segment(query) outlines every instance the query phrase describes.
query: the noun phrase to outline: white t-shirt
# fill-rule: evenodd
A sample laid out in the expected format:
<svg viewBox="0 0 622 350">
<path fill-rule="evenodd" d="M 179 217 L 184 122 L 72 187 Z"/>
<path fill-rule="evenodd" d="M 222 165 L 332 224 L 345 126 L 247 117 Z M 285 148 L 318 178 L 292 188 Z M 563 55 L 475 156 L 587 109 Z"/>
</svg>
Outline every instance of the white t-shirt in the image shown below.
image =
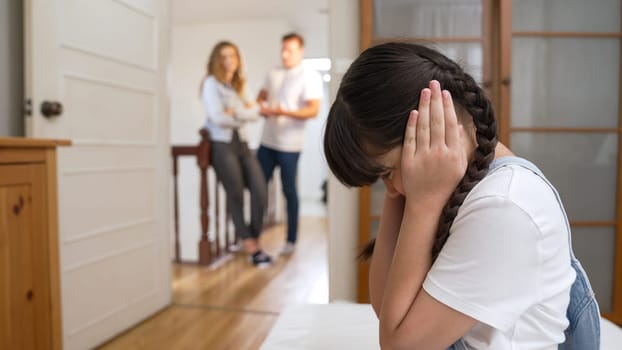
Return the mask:
<svg viewBox="0 0 622 350">
<path fill-rule="evenodd" d="M 568 325 L 566 314 L 571 287 L 576 275 L 570 264 L 568 234 L 566 220 L 554 193 L 545 181 L 529 170 L 517 165 L 509 165 L 497 169 L 487 176 L 468 194 L 455 219 L 447 241 L 424 281 L 423 288 L 433 297 L 446 305 L 479 321 L 462 339 L 473 349 L 503 350 L 508 349 L 538 349 L 557 350 L 557 344 L 564 341 L 564 331 Z"/>
<path fill-rule="evenodd" d="M 263 87 L 268 93 L 268 99 L 267 104 L 272 107 L 279 106 L 286 110 L 297 110 L 305 106 L 306 101 L 322 98 L 323 93 L 321 77 L 318 72 L 300 65 L 291 69 L 275 68 L 269 74 Z M 304 143 L 305 120 L 284 116 L 265 118 L 261 143 L 263 145 L 276 150 L 286 152 L 298 152 L 302 150 Z"/>
</svg>

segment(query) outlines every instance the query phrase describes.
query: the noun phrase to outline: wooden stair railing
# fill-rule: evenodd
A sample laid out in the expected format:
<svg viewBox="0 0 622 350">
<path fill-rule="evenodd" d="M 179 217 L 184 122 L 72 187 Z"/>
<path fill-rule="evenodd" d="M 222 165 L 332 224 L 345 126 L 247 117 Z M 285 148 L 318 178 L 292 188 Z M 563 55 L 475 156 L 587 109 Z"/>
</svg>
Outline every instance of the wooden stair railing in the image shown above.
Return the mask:
<svg viewBox="0 0 622 350">
<path fill-rule="evenodd" d="M 215 177 L 214 196 L 214 229 L 213 240 L 210 239 L 209 230 L 210 219 L 209 210 L 210 206 L 209 199 L 209 194 L 210 188 L 208 178 L 208 170 L 211 163 L 210 154 L 211 144 L 208 131 L 204 128 L 199 131 L 201 138 L 200 144 L 194 146 L 172 146 L 171 151 L 173 162 L 174 192 L 174 217 L 175 239 L 175 256 L 174 261 L 178 263 L 182 263 L 180 242 L 179 223 L 178 167 L 178 158 L 184 156 L 191 156 L 196 157 L 198 166 L 200 171 L 200 210 L 201 232 L 200 239 L 198 245 L 198 263 L 202 265 L 207 265 L 211 264 L 230 253 L 232 244 L 238 243 L 237 235 L 231 238 L 228 210 L 225 210 L 224 227 L 224 232 L 221 232 L 220 213 L 219 209 L 220 205 L 219 190 L 220 182 L 217 176 Z M 221 236 L 224 236 L 224 242 L 221 242 Z M 225 243 L 223 248 L 221 243 Z M 225 207 L 226 209 L 226 197 L 225 200 Z"/>
<path fill-rule="evenodd" d="M 205 265 L 209 264 L 212 259 L 211 248 L 211 243 L 208 238 L 209 219 L 208 210 L 209 202 L 207 178 L 207 171 L 211 161 L 210 150 L 209 133 L 204 129 L 200 129 L 201 140 L 197 151 L 197 163 L 200 169 L 200 201 L 201 237 L 199 243 L 199 264 Z M 219 247 L 218 233 L 216 236 L 216 246 Z M 218 192 L 218 187 L 215 188 L 216 192 Z"/>
</svg>

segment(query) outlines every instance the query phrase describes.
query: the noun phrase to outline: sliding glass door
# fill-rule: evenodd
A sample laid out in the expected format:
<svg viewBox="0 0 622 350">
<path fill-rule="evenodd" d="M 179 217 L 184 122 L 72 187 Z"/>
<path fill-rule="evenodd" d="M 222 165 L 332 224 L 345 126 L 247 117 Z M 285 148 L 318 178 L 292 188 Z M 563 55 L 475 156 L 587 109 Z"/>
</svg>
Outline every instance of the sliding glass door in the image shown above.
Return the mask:
<svg viewBox="0 0 622 350">
<path fill-rule="evenodd" d="M 622 114 L 619 102 L 622 96 L 620 85 L 621 77 L 622 0 L 360 0 L 361 14 L 361 48 L 388 41 L 407 41 L 426 42 L 461 63 L 486 89 L 495 104 L 500 126 L 500 139 L 511 147 L 515 153 L 536 163 L 558 189 L 565 204 L 572 225 L 574 250 L 589 274 L 604 316 L 622 325 L 622 188 L 621 127 Z M 361 190 L 360 213 L 360 243 L 364 243 L 375 234 L 382 204 L 383 186 L 377 184 Z M 359 278 L 360 301 L 367 301 L 367 266 L 361 263 Z"/>
<path fill-rule="evenodd" d="M 512 5 L 512 76 L 510 145 L 514 152 L 535 162 L 559 190 L 572 225 L 574 250 L 586 269 L 593 285 L 602 312 L 619 320 L 619 309 L 622 305 L 616 305 L 615 293 L 616 289 L 616 256 L 620 217 L 620 160 L 620 25 L 621 9 L 619 0 L 584 1 L 580 0 L 513 0 Z"/>
</svg>

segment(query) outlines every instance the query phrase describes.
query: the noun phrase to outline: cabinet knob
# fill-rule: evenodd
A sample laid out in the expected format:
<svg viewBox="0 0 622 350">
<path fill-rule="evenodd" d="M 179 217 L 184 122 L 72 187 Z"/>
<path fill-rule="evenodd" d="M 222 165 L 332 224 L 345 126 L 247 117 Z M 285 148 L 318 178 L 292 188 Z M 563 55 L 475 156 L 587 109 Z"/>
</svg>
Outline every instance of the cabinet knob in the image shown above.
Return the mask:
<svg viewBox="0 0 622 350">
<path fill-rule="evenodd" d="M 32 290 L 28 290 L 26 294 L 27 301 L 28 299 L 29 301 L 33 299 L 34 294 Z"/>
</svg>

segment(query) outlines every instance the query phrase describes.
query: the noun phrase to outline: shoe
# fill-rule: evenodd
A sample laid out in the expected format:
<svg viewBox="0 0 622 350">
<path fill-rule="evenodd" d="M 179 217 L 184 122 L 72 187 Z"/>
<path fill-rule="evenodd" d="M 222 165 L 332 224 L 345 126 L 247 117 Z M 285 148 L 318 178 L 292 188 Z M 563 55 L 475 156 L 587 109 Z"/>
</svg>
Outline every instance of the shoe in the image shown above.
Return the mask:
<svg viewBox="0 0 622 350">
<path fill-rule="evenodd" d="M 237 253 L 243 251 L 243 248 L 241 243 L 234 243 L 228 246 L 228 251 L 233 253 Z"/>
<path fill-rule="evenodd" d="M 285 246 L 283 248 L 281 252 L 281 255 L 283 255 L 287 256 L 292 254 L 295 250 L 295 243 L 289 242 L 287 242 Z"/>
<path fill-rule="evenodd" d="M 272 265 L 272 258 L 268 255 L 263 252 L 263 251 L 260 250 L 255 253 L 249 256 L 249 260 L 255 267 L 262 268 L 266 268 Z"/>
</svg>

